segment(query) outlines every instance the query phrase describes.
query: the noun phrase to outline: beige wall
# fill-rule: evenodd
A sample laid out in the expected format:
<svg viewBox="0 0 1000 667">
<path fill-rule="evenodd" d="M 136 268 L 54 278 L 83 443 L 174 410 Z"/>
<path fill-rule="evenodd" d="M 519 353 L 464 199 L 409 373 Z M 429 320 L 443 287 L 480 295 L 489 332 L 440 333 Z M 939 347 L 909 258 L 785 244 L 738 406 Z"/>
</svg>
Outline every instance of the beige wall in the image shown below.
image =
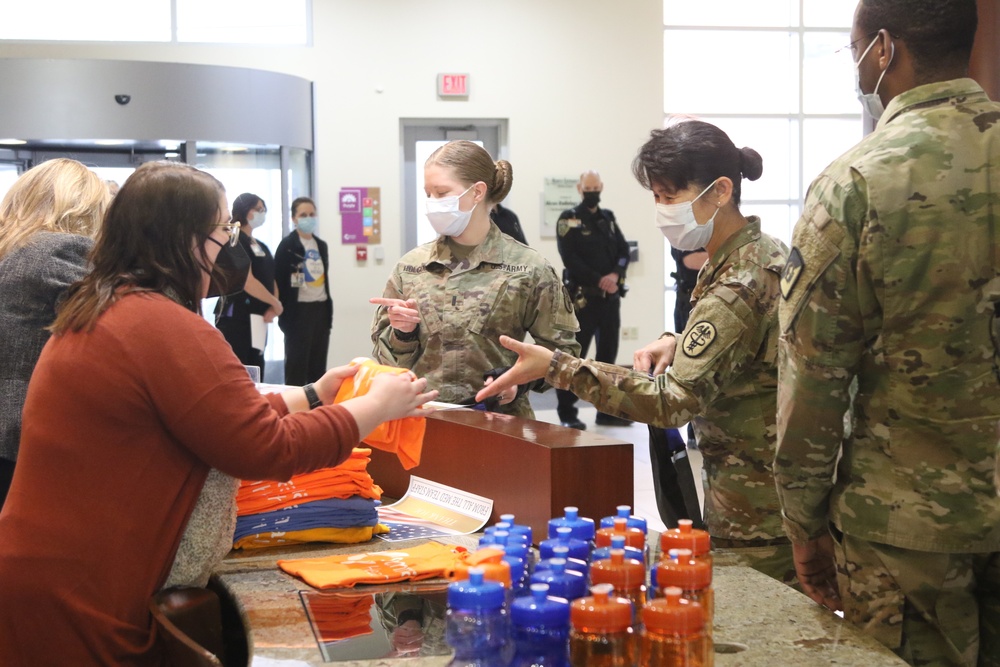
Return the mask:
<svg viewBox="0 0 1000 667">
<path fill-rule="evenodd" d="M 639 328 L 639 342 L 623 340 L 618 362 L 630 363 L 632 350 L 663 331 L 663 239 L 653 224 L 652 197 L 636 184 L 630 173 L 631 159 L 652 128 L 663 122 L 662 3 L 658 0 L 628 0 L 627 4 L 598 0 L 507 0 L 485 3 L 456 0 L 313 0 L 314 46 L 310 48 L 174 45 L 0 44 L 0 57 L 100 58 L 184 62 L 251 67 L 296 75 L 315 81 L 317 202 L 320 210 L 320 235 L 331 242 L 331 283 L 335 312 L 330 361 L 336 363 L 371 352 L 368 332 L 372 311 L 366 298 L 379 293 L 401 250 L 401 118 L 508 118 L 508 156 L 514 168 L 514 186 L 507 203 L 519 214 L 529 242 L 561 269 L 555 240 L 539 238 L 540 194 L 544 177 L 598 169 L 605 180 L 604 204 L 615 211 L 628 239 L 639 240 L 641 261 L 629 271 L 630 293 L 623 306 L 622 325 Z M 338 188 L 351 185 L 379 186 L 382 190 L 384 262 L 356 263 L 353 246 L 339 245 L 340 223 L 335 207 Z M 437 72 L 468 72 L 472 76 L 469 101 L 438 101 L 435 86 Z"/>
</svg>

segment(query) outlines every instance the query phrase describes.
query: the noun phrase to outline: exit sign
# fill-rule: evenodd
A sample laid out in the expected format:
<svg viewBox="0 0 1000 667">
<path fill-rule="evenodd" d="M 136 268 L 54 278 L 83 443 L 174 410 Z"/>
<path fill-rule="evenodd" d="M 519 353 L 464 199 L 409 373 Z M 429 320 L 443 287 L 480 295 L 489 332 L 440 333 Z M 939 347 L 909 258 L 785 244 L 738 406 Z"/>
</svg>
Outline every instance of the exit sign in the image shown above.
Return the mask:
<svg viewBox="0 0 1000 667">
<path fill-rule="evenodd" d="M 460 74 L 450 74 L 440 73 L 437 78 L 437 91 L 439 97 L 468 97 L 468 93 L 469 75 L 464 73 Z"/>
</svg>

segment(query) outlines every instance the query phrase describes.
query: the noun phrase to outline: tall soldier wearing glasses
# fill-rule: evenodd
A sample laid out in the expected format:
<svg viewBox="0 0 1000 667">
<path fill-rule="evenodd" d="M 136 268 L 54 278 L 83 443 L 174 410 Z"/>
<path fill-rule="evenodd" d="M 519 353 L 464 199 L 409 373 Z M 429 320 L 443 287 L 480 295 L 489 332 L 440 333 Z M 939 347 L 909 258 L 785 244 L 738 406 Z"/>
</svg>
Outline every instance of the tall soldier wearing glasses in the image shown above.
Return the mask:
<svg viewBox="0 0 1000 667">
<path fill-rule="evenodd" d="M 786 531 L 793 542 L 796 569 L 804 590 L 817 602 L 843 610 L 847 618 L 914 665 L 1000 665 L 1000 442 L 1000 386 L 996 374 L 996 337 L 1000 296 L 1000 109 L 967 74 L 977 23 L 976 0 L 862 0 L 856 10 L 851 36 L 861 101 L 878 124 L 874 132 L 832 163 L 811 185 L 781 282 L 777 455 L 774 468 Z"/>
</svg>

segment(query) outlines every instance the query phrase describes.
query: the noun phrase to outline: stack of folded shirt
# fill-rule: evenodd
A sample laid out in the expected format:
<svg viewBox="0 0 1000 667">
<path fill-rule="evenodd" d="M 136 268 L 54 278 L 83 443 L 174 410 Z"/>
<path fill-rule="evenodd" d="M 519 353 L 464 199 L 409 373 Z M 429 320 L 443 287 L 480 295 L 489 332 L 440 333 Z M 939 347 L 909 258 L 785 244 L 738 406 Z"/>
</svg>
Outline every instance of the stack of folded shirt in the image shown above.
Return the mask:
<svg viewBox="0 0 1000 667">
<path fill-rule="evenodd" d="M 380 503 L 381 491 L 367 472 L 371 449 L 355 448 L 349 458 L 338 466 L 293 476 L 288 482 L 263 481 L 242 483 L 237 493 L 237 523 L 234 536 L 234 549 L 253 548 L 309 542 L 357 543 L 369 540 L 375 534 L 388 532 L 387 528 L 378 524 L 377 508 Z"/>
</svg>

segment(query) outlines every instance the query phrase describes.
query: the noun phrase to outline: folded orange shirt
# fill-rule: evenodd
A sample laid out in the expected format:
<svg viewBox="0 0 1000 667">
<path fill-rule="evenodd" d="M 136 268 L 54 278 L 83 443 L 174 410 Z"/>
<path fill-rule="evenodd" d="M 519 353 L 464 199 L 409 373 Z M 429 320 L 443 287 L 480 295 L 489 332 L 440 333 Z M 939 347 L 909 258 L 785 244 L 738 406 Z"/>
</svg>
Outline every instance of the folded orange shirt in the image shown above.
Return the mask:
<svg viewBox="0 0 1000 667">
<path fill-rule="evenodd" d="M 364 439 L 365 443 L 381 450 L 396 453 L 404 469 L 409 470 L 419 465 L 427 419 L 420 417 L 408 417 L 382 423 Z M 409 372 L 405 369 L 382 365 L 364 357 L 352 360 L 351 365 L 361 365 L 359 370 L 351 380 L 344 380 L 333 403 L 339 403 L 345 400 L 367 394 L 370 388 L 372 380 L 376 375 L 387 372 L 399 374 Z"/>
<path fill-rule="evenodd" d="M 442 576 L 455 568 L 456 563 L 467 550 L 463 547 L 432 542 L 426 543 L 409 549 L 361 554 L 339 555 L 308 559 L 280 560 L 276 563 L 285 572 L 299 577 L 312 586 L 322 589 L 349 587 L 359 584 L 375 584 L 390 583 L 408 580 L 415 581 Z"/>
<path fill-rule="evenodd" d="M 337 466 L 295 475 L 288 482 L 264 481 L 243 481 L 237 492 L 237 514 L 243 516 L 282 509 L 309 501 L 351 497 L 355 495 L 375 500 L 380 500 L 382 491 L 367 472 L 367 465 L 370 461 L 370 448 L 355 448 L 349 458 Z"/>
</svg>

